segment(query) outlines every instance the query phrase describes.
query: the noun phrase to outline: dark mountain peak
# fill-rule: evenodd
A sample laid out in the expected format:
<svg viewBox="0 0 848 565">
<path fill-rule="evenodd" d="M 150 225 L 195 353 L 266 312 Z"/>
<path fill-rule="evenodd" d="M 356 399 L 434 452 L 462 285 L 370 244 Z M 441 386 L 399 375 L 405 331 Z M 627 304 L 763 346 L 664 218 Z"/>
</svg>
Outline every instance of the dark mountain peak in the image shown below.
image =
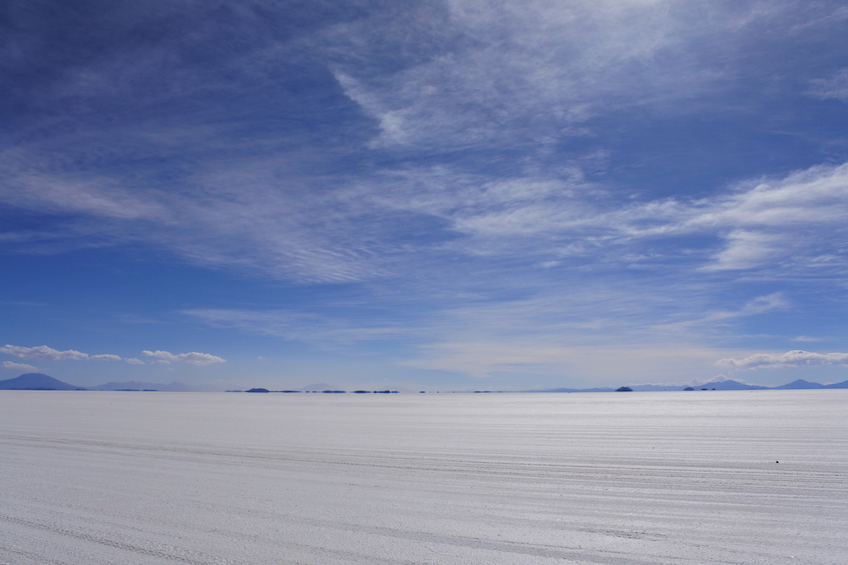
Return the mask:
<svg viewBox="0 0 848 565">
<path fill-rule="evenodd" d="M 16 378 L 0 381 L 0 390 L 77 390 L 83 388 L 60 381 L 45 374 L 39 373 L 27 373 Z"/>
<path fill-rule="evenodd" d="M 799 379 L 789 383 L 773 388 L 780 389 L 816 389 L 825 388 L 824 385 L 817 383 L 811 382 L 801 379 Z"/>
</svg>

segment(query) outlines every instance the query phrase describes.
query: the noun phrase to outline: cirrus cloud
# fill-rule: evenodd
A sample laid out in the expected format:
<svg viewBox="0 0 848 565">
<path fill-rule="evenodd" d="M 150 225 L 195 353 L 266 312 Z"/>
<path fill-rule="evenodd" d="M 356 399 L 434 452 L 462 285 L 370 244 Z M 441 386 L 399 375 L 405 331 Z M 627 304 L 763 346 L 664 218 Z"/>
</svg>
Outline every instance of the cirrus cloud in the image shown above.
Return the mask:
<svg viewBox="0 0 848 565">
<path fill-rule="evenodd" d="M 831 77 L 810 80 L 811 88 L 807 93 L 811 97 L 822 99 L 836 99 L 844 102 L 848 102 L 848 68 L 843 68 Z"/>
</svg>

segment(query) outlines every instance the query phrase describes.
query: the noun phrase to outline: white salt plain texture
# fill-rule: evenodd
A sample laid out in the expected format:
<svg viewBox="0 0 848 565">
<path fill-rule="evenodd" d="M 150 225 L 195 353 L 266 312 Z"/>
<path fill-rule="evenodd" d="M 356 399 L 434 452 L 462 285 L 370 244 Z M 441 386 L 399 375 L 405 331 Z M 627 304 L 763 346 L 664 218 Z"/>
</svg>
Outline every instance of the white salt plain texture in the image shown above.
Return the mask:
<svg viewBox="0 0 848 565">
<path fill-rule="evenodd" d="M 11 564 L 554 564 L 846 564 L 848 554 L 848 390 L 542 394 L 478 394 L 372 395 L 2 391 L 0 398 L 0 562 Z"/>
</svg>

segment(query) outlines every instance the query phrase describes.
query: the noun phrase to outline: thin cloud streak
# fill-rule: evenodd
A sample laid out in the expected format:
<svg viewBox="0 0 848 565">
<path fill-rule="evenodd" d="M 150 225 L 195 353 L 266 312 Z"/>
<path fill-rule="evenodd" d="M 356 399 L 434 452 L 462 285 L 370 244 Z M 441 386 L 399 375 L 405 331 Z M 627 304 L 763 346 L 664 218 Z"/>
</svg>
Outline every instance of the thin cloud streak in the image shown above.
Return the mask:
<svg viewBox="0 0 848 565">
<path fill-rule="evenodd" d="M 806 93 L 812 97 L 825 100 L 830 99 L 835 99 L 844 102 L 848 102 L 848 67 L 839 71 L 831 77 L 818 79 L 813 79 L 810 81 L 811 87 Z"/>
</svg>

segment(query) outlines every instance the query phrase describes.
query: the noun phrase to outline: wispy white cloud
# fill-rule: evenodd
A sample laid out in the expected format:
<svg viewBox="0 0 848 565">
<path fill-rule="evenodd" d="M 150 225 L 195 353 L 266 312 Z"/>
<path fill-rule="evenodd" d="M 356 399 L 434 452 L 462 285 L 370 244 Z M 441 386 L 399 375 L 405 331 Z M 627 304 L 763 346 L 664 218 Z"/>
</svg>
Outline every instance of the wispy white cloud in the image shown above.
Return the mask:
<svg viewBox="0 0 848 565">
<path fill-rule="evenodd" d="M 47 168 L 31 161 L 25 163 L 29 170 L 16 170 L 8 165 L 13 157 L 7 153 L 3 157 L 13 190 L 4 191 L 3 197 L 7 204 L 27 208 L 33 208 L 41 212 L 52 213 L 80 213 L 117 220 L 146 220 L 167 221 L 172 210 L 146 195 L 133 194 L 130 187 L 122 186 L 122 180 L 105 177 L 94 177 L 88 175 L 75 179 L 68 175 L 61 175 L 38 172 L 36 168 Z M 17 159 L 23 161 L 26 157 L 21 156 Z"/>
<path fill-rule="evenodd" d="M 246 333 L 279 337 L 294 341 L 307 342 L 314 345 L 337 346 L 342 343 L 350 343 L 386 339 L 395 339 L 412 334 L 422 332 L 422 327 L 417 330 L 379 319 L 377 315 L 363 319 L 352 319 L 350 312 L 333 315 L 293 310 L 273 309 L 267 310 L 223 309 L 193 309 L 180 312 L 211 326 L 236 329 Z"/>
<path fill-rule="evenodd" d="M 123 180 L 101 175 L 95 178 L 80 179 L 85 174 L 56 172 L 32 178 L 34 173 L 5 168 L 21 189 L 4 191 L 0 198 L 8 204 L 40 213 L 73 215 L 54 225 L 54 232 L 6 234 L 6 239 L 31 248 L 48 250 L 51 239 L 59 251 L 77 243 L 82 246 L 142 241 L 161 245 L 191 260 L 207 266 L 225 266 L 262 271 L 278 278 L 315 282 L 339 282 L 369 279 L 381 272 L 379 253 L 393 246 L 377 242 L 366 230 L 379 228 L 376 224 L 361 223 L 361 213 L 343 200 L 311 192 L 316 180 L 293 190 L 286 190 L 275 177 L 285 164 L 247 160 L 230 167 L 210 164 L 207 170 L 190 179 L 182 192 L 119 186 Z"/>
<path fill-rule="evenodd" d="M 715 270 L 756 268 L 764 265 L 777 266 L 794 270 L 812 267 L 824 255 L 830 255 L 841 268 L 845 267 L 844 247 L 848 233 L 843 220 L 848 212 L 848 163 L 838 166 L 818 166 L 794 173 L 783 179 L 764 181 L 752 186 L 741 187 L 738 193 L 709 203 L 694 216 L 674 227 L 681 230 L 712 230 L 725 238 L 726 245 L 705 268 Z"/>
<path fill-rule="evenodd" d="M 703 3 L 685 8 L 673 0 L 579 1 L 565 3 L 536 0 L 521 2 L 448 1 L 448 13 L 416 14 L 416 21 L 397 23 L 413 37 L 419 29 L 441 29 L 442 44 L 454 47 L 447 51 L 434 48 L 420 56 L 424 60 L 387 77 L 360 63 L 365 57 L 342 58 L 335 76 L 350 98 L 378 121 L 380 134 L 373 144 L 381 148 L 404 147 L 441 151 L 506 142 L 515 147 L 552 144 L 562 138 L 586 134 L 581 124 L 599 113 L 624 107 L 685 98 L 714 86 L 724 72 L 720 64 L 696 63 L 691 45 L 711 33 L 716 53 L 728 47 L 714 40 L 717 35 L 738 33 L 740 28 L 769 14 L 755 8 L 728 10 L 716 3 Z M 386 30 L 367 20 L 345 26 L 341 45 L 356 54 L 364 53 Z"/>
<path fill-rule="evenodd" d="M 91 355 L 79 351 L 73 350 L 60 351 L 49 347 L 45 345 L 33 347 L 27 347 L 11 345 L 8 344 L 0 348 L 0 352 L 21 359 L 40 359 L 57 361 L 62 360 L 81 360 L 104 361 L 121 361 L 122 357 L 112 354 L 101 354 Z"/>
<path fill-rule="evenodd" d="M 825 365 L 837 365 L 844 366 L 848 365 L 848 353 L 816 353 L 799 350 L 794 350 L 781 354 L 757 354 L 741 359 L 726 358 L 720 360 L 715 364 L 735 370 L 770 369 L 795 368 L 804 366 Z"/>
<path fill-rule="evenodd" d="M 0 352 L 21 359 L 67 360 L 84 360 L 89 359 L 90 355 L 74 350 L 60 351 L 49 347 L 45 345 L 33 347 L 27 347 L 11 345 L 7 344 L 0 348 Z"/>
<path fill-rule="evenodd" d="M 848 68 L 844 68 L 831 76 L 826 78 L 814 79 L 810 81 L 811 88 L 806 93 L 814 98 L 825 99 L 836 99 L 844 102 L 848 102 Z"/>
<path fill-rule="evenodd" d="M 674 314 L 666 315 L 664 319 L 656 315 L 652 316 L 652 323 L 642 325 L 650 328 L 651 334 L 657 336 L 666 336 L 675 335 L 698 341 L 704 341 L 705 334 L 722 335 L 721 330 L 745 321 L 745 319 L 770 312 L 790 310 L 792 305 L 783 292 L 778 292 L 753 298 L 737 309 L 712 309 L 708 304 L 696 304 L 693 308 L 679 307 Z M 674 299 L 681 302 L 686 300 L 685 291 L 681 294 L 674 293 Z"/>
<path fill-rule="evenodd" d="M 205 353 L 193 352 L 177 354 L 159 350 L 155 351 L 143 350 L 142 355 L 153 357 L 159 362 L 165 363 L 176 362 L 197 366 L 205 366 L 217 363 L 222 363 L 226 360 L 217 356 Z"/>
<path fill-rule="evenodd" d="M 136 365 L 144 365 L 143 361 L 137 358 L 124 359 L 118 355 L 110 354 L 104 354 L 92 355 L 74 350 L 60 351 L 47 346 L 25 347 L 8 344 L 0 348 L 0 352 L 21 359 L 42 359 L 55 361 L 66 360 L 120 361 L 124 360 L 128 363 Z M 142 355 L 151 356 L 162 362 L 178 362 L 192 365 L 201 366 L 225 362 L 223 358 L 209 354 L 195 352 L 175 354 L 165 351 L 152 351 L 144 350 Z"/>
<path fill-rule="evenodd" d="M 653 259 L 681 258 L 681 253 L 688 253 L 686 267 L 718 272 L 760 269 L 774 274 L 848 271 L 845 249 L 848 233 L 843 219 L 848 216 L 848 164 L 837 166 L 820 165 L 779 178 L 744 183 L 710 197 L 694 200 L 668 199 L 632 204 L 611 203 L 604 195 L 603 187 L 586 181 L 575 167 L 565 179 L 536 178 L 488 180 L 483 177 L 450 174 L 449 170 L 414 171 L 390 176 L 393 190 L 360 195 L 385 208 L 429 215 L 444 221 L 450 230 L 465 237 L 451 240 L 450 248 L 467 253 L 536 256 L 541 261 L 554 261 L 571 256 L 584 256 L 627 264 L 633 260 L 632 247 L 667 241 L 662 251 L 647 256 Z M 700 240 L 687 252 L 685 247 L 690 236 L 708 237 L 712 240 Z"/>
<path fill-rule="evenodd" d="M 3 361 L 3 368 L 8 370 L 17 371 L 35 372 L 38 371 L 37 367 L 27 364 L 8 361 Z"/>
<path fill-rule="evenodd" d="M 721 311 L 708 314 L 704 319 L 704 321 L 710 322 L 755 315 L 788 308 L 790 305 L 783 292 L 777 292 L 768 295 L 757 297 L 749 301 L 741 308 L 735 311 Z"/>
<path fill-rule="evenodd" d="M 210 114 L 207 122 L 161 123 L 151 117 L 139 124 L 132 139 L 102 124 L 92 138 L 69 132 L 56 133 L 48 144 L 22 143 L 0 155 L 0 167 L 8 180 L 0 198 L 9 205 L 57 217 L 51 230 L 7 232 L 0 239 L 46 250 L 51 234 L 55 247 L 141 241 L 160 245 L 202 265 L 252 270 L 280 279 L 323 283 L 368 281 L 416 269 L 416 258 L 442 252 L 487 256 L 531 257 L 549 267 L 575 255 L 629 265 L 663 257 L 627 246 L 653 239 L 667 241 L 697 233 L 716 240 L 685 266 L 715 273 L 776 267 L 792 270 L 844 268 L 842 249 L 820 234 L 837 229 L 845 207 L 845 167 L 821 167 L 693 202 L 677 198 L 622 202 L 603 181 L 585 179 L 578 153 L 543 168 L 535 158 L 563 139 L 594 135 L 587 119 L 626 106 L 647 106 L 692 99 L 723 84 L 724 69 L 747 26 L 786 16 L 792 2 L 685 5 L 671 0 L 583 1 L 564 3 L 535 0 L 521 3 L 449 1 L 444 10 L 412 9 L 385 17 L 383 13 L 322 29 L 298 44 L 333 69 L 344 90 L 380 128 L 371 155 L 359 147 L 290 149 L 303 144 L 266 133 L 236 138 Z M 121 98 L 109 88 L 155 80 L 161 71 L 175 80 L 171 97 L 229 88 L 216 73 L 210 85 L 186 67 L 169 67 L 168 46 L 157 45 L 150 60 L 122 52 L 102 69 L 69 69 L 67 99 Z M 250 10 L 239 10 L 234 25 L 260 34 L 255 45 L 219 63 L 251 85 L 262 84 L 290 46 L 274 44 Z M 339 173 L 334 158 L 371 160 L 383 150 L 405 146 L 418 155 L 472 146 L 477 151 L 497 145 L 481 168 L 442 158 L 437 166 L 391 165 Z M 153 162 L 167 160 L 187 147 L 193 148 L 179 167 L 145 174 L 122 166 L 128 155 Z M 728 56 L 711 63 L 699 57 L 701 39 Z M 210 38 L 203 32 L 192 38 L 170 37 L 180 49 Z M 396 64 L 386 69 L 385 46 L 398 45 Z M 506 173 L 488 173 L 488 167 L 515 160 Z"/>
<path fill-rule="evenodd" d="M 87 358 L 90 360 L 96 360 L 115 361 L 119 361 L 123 359 L 120 356 L 112 354 L 101 354 L 97 355 L 92 355 Z"/>
</svg>

